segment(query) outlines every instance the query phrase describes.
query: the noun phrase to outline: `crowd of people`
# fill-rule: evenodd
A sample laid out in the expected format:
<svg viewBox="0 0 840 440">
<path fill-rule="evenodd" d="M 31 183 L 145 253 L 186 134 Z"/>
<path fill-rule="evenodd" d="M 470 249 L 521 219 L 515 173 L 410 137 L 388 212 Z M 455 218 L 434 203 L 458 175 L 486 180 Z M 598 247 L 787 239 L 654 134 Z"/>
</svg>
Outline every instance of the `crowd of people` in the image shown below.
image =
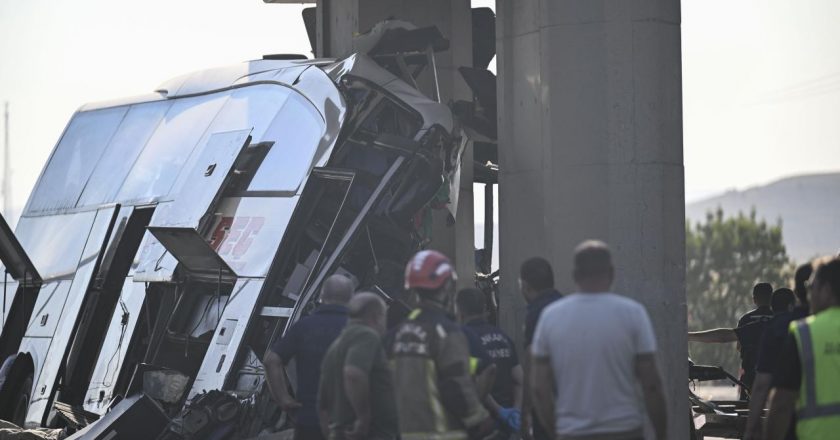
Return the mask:
<svg viewBox="0 0 840 440">
<path fill-rule="evenodd" d="M 416 306 L 404 319 L 388 328 L 386 304 L 378 294 L 354 291 L 353 282 L 336 274 L 323 283 L 320 308 L 291 326 L 265 359 L 266 377 L 271 394 L 281 408 L 293 417 L 296 439 L 502 439 L 623 440 L 642 439 L 648 419 L 657 440 L 667 439 L 667 409 L 656 360 L 657 343 L 647 311 L 639 302 L 612 292 L 614 269 L 609 248 L 600 241 L 586 241 L 575 249 L 573 275 L 578 291 L 564 295 L 555 289 L 553 267 L 543 258 L 531 258 L 520 265 L 519 289 L 527 304 L 524 328 L 524 353 L 518 353 L 514 341 L 489 321 L 485 293 L 476 289 L 454 290 L 457 276 L 449 259 L 436 251 L 420 251 L 406 266 L 405 287 L 416 296 Z M 738 342 L 742 361 L 743 398 L 751 400 L 745 439 L 802 440 L 837 438 L 840 434 L 840 258 L 817 261 L 797 268 L 793 290 L 759 282 L 752 291 L 756 308 L 743 316 L 737 326 L 689 333 L 689 342 Z M 296 394 L 292 397 L 284 368 L 296 360 Z"/>
<path fill-rule="evenodd" d="M 516 437 L 527 439 L 642 439 L 646 416 L 650 419 L 658 440 L 666 439 L 666 406 L 655 359 L 656 343 L 648 313 L 640 303 L 611 292 L 614 272 L 610 250 L 603 242 L 585 241 L 575 250 L 573 274 L 579 290 L 564 296 L 555 289 L 553 268 L 544 258 L 531 258 L 520 265 L 519 288 L 528 305 L 524 328 L 525 352 L 519 354 L 511 337 L 489 321 L 485 293 L 476 289 L 455 290 L 457 275 L 449 259 L 436 251 L 420 251 L 406 266 L 405 287 L 416 296 L 416 307 L 400 322 L 388 329 L 386 304 L 380 296 L 367 292 L 354 293 L 352 282 L 337 274 L 328 279 L 322 287 L 320 307 L 290 327 L 265 358 L 267 386 L 278 405 L 294 418 L 295 439 L 506 439 Z M 285 370 L 295 360 L 297 391 L 292 397 Z M 601 325 L 607 319 L 614 325 Z"/>
<path fill-rule="evenodd" d="M 420 251 L 407 263 L 404 287 L 416 296 L 416 307 L 398 322 L 388 326 L 389 308 L 378 294 L 354 291 L 353 281 L 341 275 L 333 275 L 322 284 L 319 307 L 290 327 L 274 344 L 264 360 L 267 387 L 273 399 L 293 422 L 295 439 L 455 440 L 474 439 L 641 440 L 648 420 L 656 440 L 667 439 L 667 408 L 656 360 L 657 343 L 647 311 L 640 303 L 612 291 L 615 270 L 609 248 L 600 241 L 587 241 L 575 248 L 572 272 L 577 291 L 564 295 L 555 289 L 553 268 L 544 258 L 531 258 L 520 265 L 519 289 L 527 305 L 524 327 L 524 353 L 518 353 L 514 341 L 489 320 L 486 293 L 477 289 L 455 290 L 457 275 L 449 259 L 436 251 Z M 750 401 L 744 439 L 809 440 L 840 438 L 840 257 L 819 259 L 796 269 L 793 290 L 759 282 L 751 292 L 756 308 L 741 317 L 736 326 L 688 333 L 688 341 L 711 343 L 737 342 L 741 357 L 742 398 Z M 64 438 L 64 430 L 28 430 L 0 421 L 0 436 L 15 438 Z M 293 393 L 285 370 L 294 361 L 296 382 Z"/>
<path fill-rule="evenodd" d="M 742 316 L 735 327 L 692 332 L 688 334 L 689 341 L 708 343 L 737 342 L 741 358 L 741 399 L 749 399 L 749 415 L 743 439 L 802 440 L 840 438 L 840 258 L 822 258 L 798 267 L 794 276 L 794 290 L 784 287 L 775 289 L 768 283 L 757 283 L 753 290 L 753 298 L 756 308 Z"/>
</svg>

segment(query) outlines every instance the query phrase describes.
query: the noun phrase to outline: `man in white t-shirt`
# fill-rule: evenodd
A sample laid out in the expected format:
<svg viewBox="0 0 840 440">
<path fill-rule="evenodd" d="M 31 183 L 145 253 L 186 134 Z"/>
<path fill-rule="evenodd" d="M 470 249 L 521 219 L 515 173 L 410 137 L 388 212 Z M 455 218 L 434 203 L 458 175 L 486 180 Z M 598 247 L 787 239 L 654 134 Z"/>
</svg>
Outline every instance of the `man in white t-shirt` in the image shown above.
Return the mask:
<svg viewBox="0 0 840 440">
<path fill-rule="evenodd" d="M 614 275 L 609 248 L 602 241 L 587 241 L 576 247 L 574 261 L 574 279 L 580 291 L 553 303 L 544 310 L 538 322 L 532 346 L 532 396 L 538 417 L 548 432 L 556 432 L 558 440 L 617 440 L 643 439 L 645 406 L 659 440 L 664 440 L 666 435 L 666 411 L 660 376 L 655 361 L 656 343 L 651 324 L 644 306 L 629 298 L 610 293 Z"/>
</svg>

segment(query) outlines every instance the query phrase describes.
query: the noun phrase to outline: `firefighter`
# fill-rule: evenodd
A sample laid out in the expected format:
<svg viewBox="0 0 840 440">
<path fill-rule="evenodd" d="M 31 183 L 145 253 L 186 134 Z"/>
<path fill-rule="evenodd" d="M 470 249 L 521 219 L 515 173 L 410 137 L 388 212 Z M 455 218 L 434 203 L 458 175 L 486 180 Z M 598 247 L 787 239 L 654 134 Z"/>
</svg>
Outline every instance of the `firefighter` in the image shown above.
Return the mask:
<svg viewBox="0 0 840 440">
<path fill-rule="evenodd" d="M 418 307 L 402 322 L 390 331 L 386 344 L 394 369 L 397 404 L 402 440 L 453 440 L 471 438 L 486 438 L 499 435 L 493 420 L 482 405 L 470 373 L 469 349 L 467 340 L 460 328 L 449 316 L 453 308 L 453 297 L 456 274 L 448 258 L 439 252 L 426 250 L 417 253 L 406 266 L 405 287 L 417 295 Z"/>
<path fill-rule="evenodd" d="M 799 440 L 810 440 L 836 438 L 840 432 L 840 257 L 817 264 L 810 289 L 812 317 L 790 323 L 790 334 L 781 353 L 773 379 L 773 389 L 765 430 L 768 439 L 779 440 L 784 438 L 795 407 L 797 418 L 796 434 Z"/>
</svg>

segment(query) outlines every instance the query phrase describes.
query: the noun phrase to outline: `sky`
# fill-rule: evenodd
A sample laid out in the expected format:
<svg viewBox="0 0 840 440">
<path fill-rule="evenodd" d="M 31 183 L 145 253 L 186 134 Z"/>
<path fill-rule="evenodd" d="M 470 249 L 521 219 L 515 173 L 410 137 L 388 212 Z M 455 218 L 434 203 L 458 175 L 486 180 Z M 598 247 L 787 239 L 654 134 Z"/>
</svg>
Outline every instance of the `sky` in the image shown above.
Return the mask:
<svg viewBox="0 0 840 440">
<path fill-rule="evenodd" d="M 840 26 L 840 2 L 833 0 L 683 0 L 682 8 L 684 155 L 687 199 L 691 201 L 729 189 L 739 189 L 771 182 L 783 176 L 840 170 L 840 123 Z"/>
<path fill-rule="evenodd" d="M 67 121 L 80 104 L 151 92 L 158 84 L 181 73 L 258 58 L 267 53 L 310 53 L 300 15 L 301 5 L 264 4 L 261 0 L 148 0 L 139 3 L 108 0 L 0 0 L 0 102 L 9 101 L 13 204 L 19 212 Z M 682 0 L 684 145 L 687 201 L 695 200 L 731 189 L 740 189 L 766 183 L 790 175 L 840 170 L 840 104 L 840 2 L 834 0 Z M 488 5 L 493 0 L 480 0 L 473 5 Z"/>
</svg>

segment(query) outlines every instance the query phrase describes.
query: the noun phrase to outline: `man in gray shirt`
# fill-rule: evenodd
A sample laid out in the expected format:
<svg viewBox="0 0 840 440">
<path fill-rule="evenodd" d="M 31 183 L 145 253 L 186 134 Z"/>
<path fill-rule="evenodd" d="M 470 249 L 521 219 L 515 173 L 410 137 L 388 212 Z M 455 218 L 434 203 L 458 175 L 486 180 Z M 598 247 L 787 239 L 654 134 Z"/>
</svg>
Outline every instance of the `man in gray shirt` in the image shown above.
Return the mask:
<svg viewBox="0 0 840 440">
<path fill-rule="evenodd" d="M 666 435 L 666 411 L 660 376 L 655 361 L 656 342 L 646 309 L 634 300 L 610 292 L 614 275 L 610 251 L 603 242 L 587 241 L 576 247 L 574 277 L 579 291 L 551 304 L 544 310 L 538 322 L 532 346 L 532 394 L 535 408 L 540 421 L 549 432 L 555 432 L 560 440 L 634 440 L 643 438 L 644 412 L 645 406 L 659 440 L 664 440 Z M 637 382 L 640 386 L 644 396 L 637 396 Z"/>
</svg>

